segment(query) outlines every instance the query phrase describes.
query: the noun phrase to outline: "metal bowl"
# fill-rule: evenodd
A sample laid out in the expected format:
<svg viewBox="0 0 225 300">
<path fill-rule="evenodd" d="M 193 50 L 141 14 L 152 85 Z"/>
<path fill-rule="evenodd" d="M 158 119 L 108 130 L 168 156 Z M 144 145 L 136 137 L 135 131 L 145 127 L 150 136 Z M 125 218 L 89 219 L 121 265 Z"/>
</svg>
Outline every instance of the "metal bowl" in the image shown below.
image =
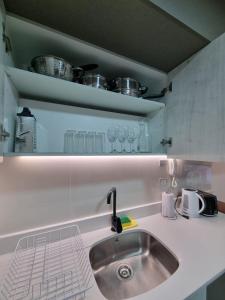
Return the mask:
<svg viewBox="0 0 225 300">
<path fill-rule="evenodd" d="M 45 75 L 70 81 L 74 80 L 73 79 L 73 69 L 72 65 L 63 59 L 62 58 L 51 55 L 46 55 L 44 56 L 38 56 L 32 59 L 31 64 L 31 65 L 35 72 Z"/>
</svg>

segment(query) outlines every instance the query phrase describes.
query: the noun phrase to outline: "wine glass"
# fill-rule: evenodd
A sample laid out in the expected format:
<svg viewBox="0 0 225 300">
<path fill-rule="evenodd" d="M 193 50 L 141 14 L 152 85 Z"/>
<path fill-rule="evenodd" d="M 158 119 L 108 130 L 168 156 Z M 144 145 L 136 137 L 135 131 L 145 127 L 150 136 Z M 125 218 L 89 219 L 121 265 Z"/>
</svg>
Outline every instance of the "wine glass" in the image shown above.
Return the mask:
<svg viewBox="0 0 225 300">
<path fill-rule="evenodd" d="M 116 148 L 115 150 L 114 144 L 116 141 L 118 137 L 118 128 L 116 127 L 111 126 L 113 127 L 108 128 L 107 132 L 107 136 L 109 141 L 111 144 L 111 153 L 112 153 L 116 152 Z"/>
<path fill-rule="evenodd" d="M 135 128 L 128 128 L 127 140 L 130 145 L 130 153 L 133 152 L 135 152 L 134 147 L 133 149 L 132 145 L 137 138 L 138 134 L 136 129 L 135 131 Z"/>
<path fill-rule="evenodd" d="M 121 152 L 126 152 L 125 145 L 126 144 L 124 144 L 128 134 L 127 131 L 128 133 L 127 127 L 123 127 L 121 125 L 118 129 L 118 141 L 120 142 L 121 146 Z"/>
</svg>

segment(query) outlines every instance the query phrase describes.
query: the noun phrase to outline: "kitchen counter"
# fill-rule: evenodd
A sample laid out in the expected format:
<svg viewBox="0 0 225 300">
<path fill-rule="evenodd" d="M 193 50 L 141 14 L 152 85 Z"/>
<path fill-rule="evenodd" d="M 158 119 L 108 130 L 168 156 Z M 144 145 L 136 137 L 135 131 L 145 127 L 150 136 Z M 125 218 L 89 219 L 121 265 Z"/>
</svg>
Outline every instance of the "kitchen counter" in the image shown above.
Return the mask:
<svg viewBox="0 0 225 300">
<path fill-rule="evenodd" d="M 225 240 L 224 236 L 225 232 L 225 214 L 220 214 L 216 217 L 207 218 L 203 217 L 188 220 L 184 218 L 180 217 L 176 220 L 169 220 L 159 214 L 148 217 L 138 219 L 138 229 L 143 229 L 153 234 L 167 246 L 177 257 L 179 261 L 179 266 L 177 271 L 167 280 L 157 287 L 145 293 L 130 299 L 147 300 L 183 300 L 199 289 L 212 281 L 225 271 Z M 94 232 L 88 233 L 83 235 L 83 239 L 87 247 L 89 247 L 98 241 L 113 234 L 108 227 Z M 96 282 L 93 288 L 87 294 L 87 300 L 97 300 L 105 299 L 99 291 Z"/>
<path fill-rule="evenodd" d="M 151 233 L 160 240 L 175 254 L 179 261 L 179 266 L 177 271 L 167 280 L 157 287 L 145 293 L 130 299 L 147 300 L 183 300 L 199 289 L 212 281 L 225 271 L 225 240 L 224 236 L 225 222 L 225 215 L 220 214 L 216 217 L 210 218 L 202 217 L 188 220 L 184 218 L 180 217 L 176 220 L 169 220 L 163 217 L 159 214 L 138 219 L 139 226 L 134 230 L 142 229 Z M 82 234 L 83 241 L 87 249 L 97 242 L 105 238 L 116 234 L 111 232 L 109 227 Z M 86 294 L 86 300 L 101 300 L 105 299 L 99 290 L 94 279 L 94 285 Z M 0 270 L 2 274 L 12 254 L 0 255 Z"/>
</svg>

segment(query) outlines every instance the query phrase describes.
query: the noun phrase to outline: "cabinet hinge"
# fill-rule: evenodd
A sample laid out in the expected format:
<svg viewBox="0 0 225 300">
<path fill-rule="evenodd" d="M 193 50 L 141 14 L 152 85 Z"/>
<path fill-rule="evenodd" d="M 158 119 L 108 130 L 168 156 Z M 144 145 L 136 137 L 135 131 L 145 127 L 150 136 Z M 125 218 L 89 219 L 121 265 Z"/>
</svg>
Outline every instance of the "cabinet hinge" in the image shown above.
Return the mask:
<svg viewBox="0 0 225 300">
<path fill-rule="evenodd" d="M 4 21 L 2 24 L 3 31 L 2 36 L 3 41 L 5 44 L 5 49 L 6 53 L 7 53 L 12 51 L 12 47 L 10 39 L 6 34 L 6 27 Z"/>
<path fill-rule="evenodd" d="M 6 131 L 2 124 L 0 124 L 0 140 L 3 141 L 7 138 L 10 137 L 10 133 Z"/>
</svg>

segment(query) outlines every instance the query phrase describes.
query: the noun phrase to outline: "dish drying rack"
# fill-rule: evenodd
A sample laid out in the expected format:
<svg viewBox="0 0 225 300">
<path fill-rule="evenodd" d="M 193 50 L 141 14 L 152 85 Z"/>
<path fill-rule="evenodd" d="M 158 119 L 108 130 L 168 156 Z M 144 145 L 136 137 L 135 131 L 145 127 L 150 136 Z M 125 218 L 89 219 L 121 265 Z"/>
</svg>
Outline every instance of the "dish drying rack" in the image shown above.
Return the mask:
<svg viewBox="0 0 225 300">
<path fill-rule="evenodd" d="M 93 277 L 89 261 L 83 245 L 78 225 L 75 225 L 46 232 L 40 234 L 27 236 L 19 240 L 7 272 L 2 284 L 0 295 L 1 300 L 80 300 L 85 298 L 85 292 L 92 287 Z"/>
</svg>

